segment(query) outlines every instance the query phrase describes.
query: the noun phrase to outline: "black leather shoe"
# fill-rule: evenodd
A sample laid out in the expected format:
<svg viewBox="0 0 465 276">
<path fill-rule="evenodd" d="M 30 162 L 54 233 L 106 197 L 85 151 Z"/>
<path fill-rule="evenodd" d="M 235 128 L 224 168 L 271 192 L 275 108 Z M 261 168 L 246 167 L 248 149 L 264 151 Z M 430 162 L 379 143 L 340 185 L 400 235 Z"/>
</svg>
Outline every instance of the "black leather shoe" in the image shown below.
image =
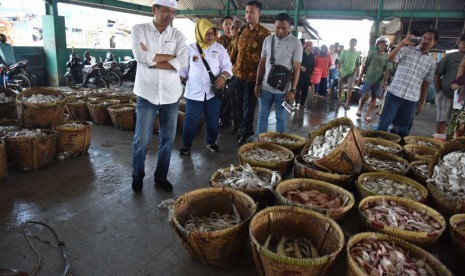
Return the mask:
<svg viewBox="0 0 465 276">
<path fill-rule="evenodd" d="M 209 144 L 208 143 L 207 148 L 213 152 L 215 152 L 215 153 L 219 151 L 219 147 L 215 144 Z"/>
<path fill-rule="evenodd" d="M 183 147 L 185 146 L 181 147 L 179 151 L 180 155 L 188 155 L 190 152 L 190 148 L 188 147 Z"/>
<path fill-rule="evenodd" d="M 135 194 L 136 193 L 140 193 L 142 191 L 143 187 L 143 180 L 137 180 L 133 179 L 132 184 L 132 188 Z"/>
<path fill-rule="evenodd" d="M 239 140 L 238 145 L 239 147 L 247 143 L 248 139 L 247 137 L 241 137 Z"/>
<path fill-rule="evenodd" d="M 173 187 L 171 183 L 165 178 L 163 179 L 155 179 L 155 186 L 159 187 L 168 192 L 171 192 L 173 189 Z"/>
</svg>

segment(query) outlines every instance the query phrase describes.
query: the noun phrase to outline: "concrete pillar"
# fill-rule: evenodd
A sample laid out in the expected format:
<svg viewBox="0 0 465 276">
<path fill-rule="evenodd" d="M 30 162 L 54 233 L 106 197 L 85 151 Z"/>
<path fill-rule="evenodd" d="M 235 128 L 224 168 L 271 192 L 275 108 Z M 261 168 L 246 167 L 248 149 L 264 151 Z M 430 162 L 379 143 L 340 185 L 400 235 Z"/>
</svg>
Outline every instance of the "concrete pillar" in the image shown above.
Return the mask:
<svg viewBox="0 0 465 276">
<path fill-rule="evenodd" d="M 42 16 L 43 35 L 45 56 L 48 81 L 49 85 L 54 86 L 59 86 L 64 84 L 63 77 L 66 71 L 66 67 L 65 65 L 68 58 L 68 54 L 66 51 L 66 43 L 65 20 L 64 16 L 58 16 L 57 5 L 58 0 L 49 0 L 46 5 L 47 7 L 47 15 Z"/>
</svg>

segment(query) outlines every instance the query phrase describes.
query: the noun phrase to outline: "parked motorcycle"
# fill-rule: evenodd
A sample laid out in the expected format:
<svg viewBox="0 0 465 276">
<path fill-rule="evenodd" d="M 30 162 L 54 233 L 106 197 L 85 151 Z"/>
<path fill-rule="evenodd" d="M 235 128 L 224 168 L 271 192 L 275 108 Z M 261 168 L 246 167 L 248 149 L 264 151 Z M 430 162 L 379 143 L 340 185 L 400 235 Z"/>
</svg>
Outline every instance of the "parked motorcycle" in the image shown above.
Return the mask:
<svg viewBox="0 0 465 276">
<path fill-rule="evenodd" d="M 108 75 L 110 83 L 111 88 L 117 88 L 121 86 L 122 84 L 122 73 L 115 60 L 114 61 L 114 56 L 111 52 L 107 52 L 106 58 L 104 62 L 103 63 L 104 68 Z"/>
<path fill-rule="evenodd" d="M 33 81 L 37 78 L 28 68 L 28 60 L 23 60 L 9 66 L 10 71 L 5 71 L 7 70 L 2 67 L 0 70 L 4 70 L 1 72 L 1 76 L 3 76 L 3 83 L 4 87 L 9 88 L 15 91 L 20 92 L 33 86 Z"/>
<path fill-rule="evenodd" d="M 120 63 L 118 65 L 122 73 L 122 79 L 134 82 L 135 80 L 136 73 L 137 67 L 137 62 L 135 59 L 131 59 Z"/>
<path fill-rule="evenodd" d="M 102 62 L 97 63 L 92 65 L 86 65 L 90 63 L 90 58 L 84 57 L 85 59 L 82 63 L 75 51 L 70 56 L 70 60 L 66 64 L 68 70 L 64 77 L 66 85 L 71 88 L 87 87 L 88 88 L 110 88 L 109 79 Z"/>
</svg>

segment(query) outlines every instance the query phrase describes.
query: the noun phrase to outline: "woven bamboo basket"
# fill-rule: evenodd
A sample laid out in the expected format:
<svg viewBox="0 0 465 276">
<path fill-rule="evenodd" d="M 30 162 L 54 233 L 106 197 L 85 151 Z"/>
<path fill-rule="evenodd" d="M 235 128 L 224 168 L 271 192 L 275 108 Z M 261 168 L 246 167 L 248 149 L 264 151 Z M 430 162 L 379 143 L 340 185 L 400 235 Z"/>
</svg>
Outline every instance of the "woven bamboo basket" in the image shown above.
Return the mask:
<svg viewBox="0 0 465 276">
<path fill-rule="evenodd" d="M 66 95 L 61 91 L 54 89 L 39 87 L 34 87 L 19 93 L 16 97 L 16 102 L 19 124 L 25 128 L 37 128 L 50 129 L 57 124 L 61 123 L 63 118 L 67 99 Z M 52 103 L 33 103 L 23 102 L 22 97 L 29 97 L 37 94 L 58 96 L 62 99 Z"/>
<path fill-rule="evenodd" d="M 252 251 L 256 269 L 259 275 L 304 275 L 308 276 L 319 275 L 328 275 L 336 258 L 341 251 L 344 245 L 344 235 L 339 225 L 333 220 L 317 212 L 298 207 L 288 206 L 277 206 L 264 209 L 255 215 L 252 220 L 249 228 Z M 304 237 L 311 240 L 319 252 L 320 257 L 316 258 L 301 259 L 288 257 L 276 254 L 275 252 L 264 247 L 264 244 L 269 235 L 271 235 L 270 245 L 276 245 L 282 237 L 288 237 L 293 236 Z"/>
<path fill-rule="evenodd" d="M 74 121 L 69 124 L 59 125 L 54 128 L 57 132 L 57 150 L 59 155 L 65 155 L 65 157 L 73 158 L 78 155 L 86 155 L 90 146 L 91 138 L 91 129 L 92 123 L 87 121 Z"/>
<path fill-rule="evenodd" d="M 258 140 L 261 142 L 271 143 L 279 145 L 284 147 L 292 151 L 296 155 L 301 153 L 301 151 L 307 140 L 304 138 L 300 136 L 286 133 L 272 132 L 267 132 L 259 134 Z M 296 141 L 294 142 L 279 142 L 275 140 L 279 138 L 290 139 Z"/>
<path fill-rule="evenodd" d="M 3 181 L 7 179 L 8 173 L 8 169 L 7 156 L 6 152 L 5 141 L 2 139 L 0 139 L 0 181 Z"/>
<path fill-rule="evenodd" d="M 384 172 L 371 172 L 367 173 L 361 174 L 358 178 L 356 182 L 356 187 L 362 199 L 369 196 L 377 196 L 382 194 L 378 194 L 364 186 L 363 183 L 366 177 L 373 178 L 380 178 L 389 179 L 400 182 L 404 183 L 407 185 L 412 186 L 416 188 L 420 191 L 421 195 L 421 199 L 409 198 L 412 200 L 417 201 L 422 203 L 426 203 L 428 196 L 428 190 L 424 186 L 410 178 L 402 176 L 397 174 Z M 404 197 L 404 195 L 389 195 L 392 196 Z"/>
<path fill-rule="evenodd" d="M 8 133 L 12 131 L 18 131 L 23 129 L 16 125 L 7 125 L 5 126 L 0 126 L 0 137 L 3 137 Z"/>
<path fill-rule="evenodd" d="M 285 176 L 291 171 L 293 163 L 294 155 L 290 150 L 284 147 L 278 145 L 260 142 L 252 142 L 243 145 L 239 148 L 238 153 L 241 166 L 242 165 L 249 164 L 253 167 L 261 167 L 266 168 L 272 170 L 276 170 L 280 172 L 281 176 Z M 278 161 L 271 161 L 267 162 L 255 160 L 247 157 L 243 154 L 246 152 L 257 148 L 261 148 L 272 151 L 280 151 L 286 153 L 288 157 L 286 160 Z"/>
<path fill-rule="evenodd" d="M 79 100 L 72 102 L 68 102 L 66 106 L 66 112 L 70 115 L 72 120 L 83 121 L 91 121 L 92 119 L 87 103 L 89 102 L 86 100 Z"/>
<path fill-rule="evenodd" d="M 361 225 L 365 230 L 379 232 L 403 239 L 419 246 L 424 247 L 430 246 L 436 242 L 446 229 L 446 222 L 443 216 L 441 216 L 438 212 L 424 204 L 414 201 L 410 199 L 393 196 L 371 196 L 361 200 L 358 207 L 359 218 Z M 375 203 L 383 200 L 394 201 L 398 207 L 399 206 L 407 207 L 418 213 L 427 215 L 435 219 L 442 228 L 431 232 L 402 230 L 397 227 L 391 227 L 380 222 L 369 218 L 366 213 L 361 210 L 367 204 Z"/>
<path fill-rule="evenodd" d="M 43 168 L 51 164 L 56 156 L 57 146 L 57 136 L 56 131 L 48 130 L 40 130 L 46 134 L 42 137 L 5 137 L 6 149 L 8 161 L 14 168 L 20 171 L 31 171 Z"/>
<path fill-rule="evenodd" d="M 453 276 L 452 272 L 443 264 L 431 254 L 425 250 L 411 243 L 399 238 L 384 234 L 380 233 L 370 232 L 362 232 L 364 233 L 359 233 L 353 236 L 348 240 L 346 248 L 347 266 L 347 273 L 346 275 L 350 276 L 369 275 L 364 269 L 360 267 L 351 255 L 351 249 L 361 242 L 365 239 L 374 239 L 380 241 L 385 241 L 396 246 L 401 248 L 405 251 L 409 251 L 409 256 L 419 259 L 424 259 L 425 262 L 435 271 L 436 275 L 446 276 Z"/>
<path fill-rule="evenodd" d="M 108 107 L 107 109 L 112 121 L 114 126 L 119 129 L 124 130 L 135 130 L 136 119 L 135 108 L 135 104 L 119 104 L 117 105 L 113 105 Z"/>
<path fill-rule="evenodd" d="M 13 118 L 14 119 L 3 118 L 1 119 L 0 120 L 0 126 L 18 126 L 18 120 Z"/>
<path fill-rule="evenodd" d="M 15 104 L 16 97 L 16 93 L 12 90 L 8 88 L 0 87 L 0 94 L 4 94 L 6 99 L 4 100 L 9 99 L 9 100 L 0 103 L 0 118 L 16 118 L 17 116 L 16 103 Z"/>
<path fill-rule="evenodd" d="M 422 160 L 431 162 L 438 149 L 433 148 L 414 144 L 405 144 L 403 148 L 404 154 L 406 159 L 410 162 L 418 161 Z"/>
<path fill-rule="evenodd" d="M 275 197 L 273 192 L 269 189 L 264 187 L 265 188 L 247 189 L 241 189 L 237 188 L 236 190 L 243 192 L 251 197 L 257 204 L 259 209 L 262 209 L 268 206 L 274 205 L 275 201 Z M 218 181 L 221 176 L 221 172 L 217 171 L 211 176 L 210 183 L 211 187 L 215 187 L 219 188 L 226 187 L 218 182 Z M 273 171 L 265 168 L 255 167 L 251 168 L 259 175 L 269 177 L 271 178 Z M 282 181 L 281 175 L 277 174 L 276 184 L 272 188 L 274 189 L 278 183 Z M 231 168 L 223 168 L 224 172 L 229 172 Z M 235 170 L 237 171 L 241 170 L 240 166 L 235 166 Z"/>
<path fill-rule="evenodd" d="M 398 144 L 401 142 L 401 138 L 399 135 L 383 131 L 373 130 L 360 130 L 360 132 L 363 137 L 376 138 L 377 138 L 394 142 Z"/>
<path fill-rule="evenodd" d="M 415 180 L 421 184 L 425 186 L 426 186 L 426 181 L 428 178 L 428 176 L 425 176 L 419 172 L 416 168 L 416 166 L 423 165 L 428 165 L 429 168 L 430 166 L 431 160 L 418 160 L 420 161 L 415 161 L 410 163 L 410 170 L 408 175 Z"/>
<path fill-rule="evenodd" d="M 431 148 L 432 147 L 438 150 L 442 149 L 444 147 L 444 143 L 432 138 L 425 137 L 421 136 L 407 136 L 403 138 L 403 141 L 405 145 L 409 144 L 413 144 L 422 145 L 417 142 L 420 141 L 427 142 L 432 144 Z"/>
<path fill-rule="evenodd" d="M 363 140 L 365 144 L 370 143 L 370 144 L 382 146 L 392 148 L 396 150 L 391 151 L 387 151 L 379 149 L 370 149 L 377 151 L 386 152 L 400 156 L 402 156 L 403 153 L 402 148 L 399 144 L 392 141 L 381 139 L 383 138 L 376 138 L 364 137 Z M 368 150 L 368 145 L 367 148 Z"/>
<path fill-rule="evenodd" d="M 346 190 L 338 186 L 325 182 L 301 178 L 290 179 L 282 181 L 276 188 L 275 192 L 277 201 L 281 205 L 296 206 L 301 207 L 319 212 L 335 220 L 341 220 L 348 211 L 353 207 L 355 200 L 352 194 Z M 342 207 L 329 209 L 318 207 L 309 207 L 287 199 L 284 195 L 286 192 L 294 190 L 306 191 L 314 189 L 328 194 L 329 198 L 333 199 L 337 197 L 341 197 L 343 201 Z"/>
<path fill-rule="evenodd" d="M 342 174 L 334 173 L 329 171 L 325 171 L 322 169 L 312 165 L 311 163 L 307 163 L 303 161 L 302 155 L 297 155 L 294 161 L 294 177 L 299 178 L 305 178 L 317 180 L 327 182 L 343 187 L 347 186 L 353 179 L 353 175 Z"/>
<path fill-rule="evenodd" d="M 463 232 L 458 231 L 457 225 L 460 223 L 465 223 L 465 213 L 463 214 L 457 214 L 451 217 L 449 221 L 450 227 L 450 231 L 455 250 L 458 263 L 462 263 L 465 262 L 465 233 Z M 462 265 L 462 269 L 464 269 L 463 267 Z"/>
<path fill-rule="evenodd" d="M 367 156 L 368 156 L 381 160 L 387 160 L 400 162 L 404 164 L 405 165 L 405 169 L 401 171 L 387 170 L 380 170 L 377 168 L 367 164 L 366 162 L 363 162 L 363 165 L 362 172 L 387 172 L 394 173 L 402 175 L 406 175 L 410 169 L 410 165 L 408 161 L 396 155 L 390 154 L 388 153 L 369 150 L 367 150 Z"/>
<path fill-rule="evenodd" d="M 428 182 L 427 187 L 435 208 L 439 212 L 446 217 L 449 217 L 455 214 L 461 213 L 465 213 L 465 200 L 461 198 L 457 197 L 452 197 L 446 194 L 432 182 Z M 452 141 L 447 143 L 441 151 L 437 152 L 433 160 L 430 165 L 430 176 L 432 176 L 435 166 L 443 156 L 451 152 L 457 151 L 461 151 L 465 150 L 465 145 L 457 141 Z"/>
<path fill-rule="evenodd" d="M 462 137 L 457 137 L 453 140 L 452 141 L 458 142 L 465 145 L 465 136 L 460 136 Z"/>
<path fill-rule="evenodd" d="M 361 172 L 363 157 L 366 150 L 362 140 L 362 137 L 357 128 L 354 127 L 352 121 L 346 117 L 342 117 L 334 120 L 322 126 L 317 130 L 311 133 L 309 140 L 305 145 L 302 151 L 302 157 L 305 162 L 310 162 L 323 169 L 343 174 L 356 174 Z M 340 126 L 341 125 L 346 125 L 351 127 L 350 131 L 341 144 L 338 146 L 327 155 L 315 161 L 309 160 L 305 156 L 309 149 L 313 140 L 316 136 L 323 135 L 328 130 L 334 127 Z"/>
<path fill-rule="evenodd" d="M 92 120 L 95 124 L 104 125 L 111 125 L 112 121 L 107 109 L 110 106 L 119 104 L 119 100 L 109 100 L 107 101 L 103 100 L 101 101 L 92 101 L 88 102 L 88 108 L 90 112 L 92 119 Z"/>
<path fill-rule="evenodd" d="M 200 261 L 205 264 L 221 268 L 232 268 L 247 240 L 247 229 L 250 220 L 255 213 L 257 208 L 252 198 L 241 192 L 233 189 L 223 188 L 207 188 L 192 191 L 178 197 L 173 208 L 172 221 L 175 231 L 186 251 L 189 256 Z M 189 232 L 184 227 L 187 221 L 192 215 L 197 217 L 208 216 L 213 212 L 221 214 L 233 214 L 233 204 L 242 218 L 241 223 L 232 227 L 220 230 L 208 232 Z"/>
</svg>

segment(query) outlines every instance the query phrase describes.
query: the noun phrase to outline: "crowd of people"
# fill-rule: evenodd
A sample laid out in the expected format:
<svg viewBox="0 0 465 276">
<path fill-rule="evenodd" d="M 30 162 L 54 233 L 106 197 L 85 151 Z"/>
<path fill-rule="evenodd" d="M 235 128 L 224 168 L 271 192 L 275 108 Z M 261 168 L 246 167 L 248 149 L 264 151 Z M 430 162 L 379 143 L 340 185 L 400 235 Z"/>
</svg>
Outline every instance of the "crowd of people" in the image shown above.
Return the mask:
<svg viewBox="0 0 465 276">
<path fill-rule="evenodd" d="M 385 37 L 379 37 L 375 44 L 376 48 L 362 63 L 361 52 L 356 50 L 357 39 L 350 39 L 348 50 L 338 43 L 328 46 L 314 47 L 312 42 L 300 40 L 290 32 L 292 20 L 287 13 L 276 14 L 273 34 L 259 22 L 263 5 L 258 1 L 248 1 L 245 11 L 245 24 L 228 16 L 222 19 L 223 35 L 218 37 L 219 28 L 205 18 L 196 21 L 195 32 L 196 42 L 186 46 L 186 40 L 182 33 L 170 26 L 175 16 L 177 1 L 155 0 L 152 10 L 154 17 L 153 22 L 135 25 L 132 30 L 132 49 L 138 62 L 134 92 L 137 96 L 137 121 L 133 144 L 133 176 L 132 189 L 137 193 L 142 191 L 145 173 L 144 166 L 148 146 L 152 137 L 155 116 L 158 112 L 160 126 L 157 167 L 154 174 L 155 185 L 171 192 L 173 188 L 167 177 L 176 126 L 176 118 L 180 99 L 185 84 L 186 111 L 180 155 L 188 155 L 197 132 L 200 118 L 205 117 L 207 148 L 213 152 L 221 151 L 216 141 L 219 127 L 232 125 L 230 133 L 237 136 L 239 146 L 251 141 L 252 135 L 267 132 L 270 111 L 274 105 L 277 132 L 286 132 L 286 113 L 305 105 L 309 91 L 313 91 L 315 97 L 334 97 L 342 109 L 350 109 L 351 94 L 356 84 L 363 87 L 362 94 L 356 115 L 361 118 L 364 104 L 369 100 L 369 105 L 364 117 L 367 122 L 371 122 L 377 99 L 386 98 L 377 129 L 386 131 L 392 124 L 400 136 L 407 135 L 411 127 L 414 114 L 420 113 L 424 106 L 429 85 L 434 82 L 437 89 L 436 99 L 438 108 L 438 133 L 445 131 L 445 125 L 450 115 L 452 90 L 462 86 L 464 82 L 453 82 L 464 70 L 465 36 L 460 39 L 459 52 L 446 56 L 436 69 L 436 62 L 428 53 L 440 36 L 436 30 L 430 29 L 423 32 L 419 45 L 412 45 L 412 35 L 407 35 L 395 48 L 388 52 L 390 41 Z M 258 120 L 256 129 L 253 125 L 257 102 L 258 106 Z M 343 91 L 347 91 L 343 101 Z M 395 67 L 395 73 L 392 78 L 392 71 Z"/>
</svg>

